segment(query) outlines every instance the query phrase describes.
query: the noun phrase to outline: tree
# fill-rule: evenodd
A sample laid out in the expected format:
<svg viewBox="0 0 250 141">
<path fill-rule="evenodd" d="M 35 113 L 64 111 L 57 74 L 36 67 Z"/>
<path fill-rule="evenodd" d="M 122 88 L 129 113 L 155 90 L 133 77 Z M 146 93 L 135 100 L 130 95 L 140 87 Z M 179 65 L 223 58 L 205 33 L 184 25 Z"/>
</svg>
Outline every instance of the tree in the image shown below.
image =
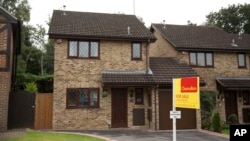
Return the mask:
<svg viewBox="0 0 250 141">
<path fill-rule="evenodd" d="M 31 39 L 34 46 L 40 50 L 40 58 L 37 58 L 40 65 L 40 74 L 43 75 L 44 73 L 44 65 L 45 67 L 44 60 L 44 54 L 46 53 L 45 42 L 45 38 L 44 38 L 46 34 L 46 32 L 45 28 L 41 25 L 36 25 L 36 28 L 33 28 L 32 33 Z"/>
<path fill-rule="evenodd" d="M 187 25 L 192 26 L 197 26 L 197 24 L 196 23 L 192 23 L 189 19 L 187 22 Z"/>
<path fill-rule="evenodd" d="M 239 5 L 232 4 L 234 5 L 229 5 L 228 8 L 222 8 L 218 11 L 220 12 L 210 12 L 210 14 L 206 16 L 207 20 L 207 23 L 205 23 L 209 26 L 216 26 L 221 28 L 230 33 L 234 33 L 238 34 L 239 33 L 243 33 L 250 34 L 250 4 L 237 4 Z"/>
<path fill-rule="evenodd" d="M 0 0 L 0 6 L 1 6 L 6 10 L 12 14 L 19 20 L 23 21 L 24 22 L 28 22 L 30 19 L 30 10 L 31 8 L 28 2 L 28 0 Z"/>
</svg>

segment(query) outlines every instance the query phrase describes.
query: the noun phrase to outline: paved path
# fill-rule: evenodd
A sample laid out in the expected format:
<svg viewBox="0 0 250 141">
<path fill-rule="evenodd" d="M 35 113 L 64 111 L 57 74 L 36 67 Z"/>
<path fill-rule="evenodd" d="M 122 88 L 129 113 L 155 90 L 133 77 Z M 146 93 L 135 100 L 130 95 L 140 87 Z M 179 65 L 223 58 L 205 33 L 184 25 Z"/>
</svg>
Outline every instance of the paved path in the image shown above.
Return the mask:
<svg viewBox="0 0 250 141">
<path fill-rule="evenodd" d="M 11 138 L 18 137 L 26 135 L 27 132 L 26 129 L 12 129 L 14 130 L 9 130 L 5 132 L 0 132 L 0 141 L 2 141 L 6 139 Z"/>
<path fill-rule="evenodd" d="M 108 138 L 114 141 L 134 141 L 132 140 L 141 141 L 172 141 L 172 131 L 158 131 L 138 130 L 115 130 L 111 129 L 113 130 L 94 130 L 74 131 L 65 131 L 68 132 L 74 132 L 94 135 L 101 136 Z M 225 135 L 215 133 L 207 131 L 201 130 L 202 131 L 194 130 L 186 130 L 184 131 L 177 131 L 177 141 L 228 141 L 229 137 Z"/>
<path fill-rule="evenodd" d="M 134 141 L 132 140 L 141 141 L 172 141 L 172 131 L 154 131 L 146 130 L 118 129 L 112 129 L 110 130 L 62 130 L 58 131 L 52 130 L 44 130 L 44 132 L 63 132 L 81 134 L 89 134 L 95 136 L 99 136 L 104 137 L 110 141 Z M 216 133 L 203 130 L 188 130 L 182 131 L 184 130 L 180 130 L 178 131 L 177 132 L 177 141 L 226 141 L 230 140 L 228 136 Z M 9 130 L 6 132 L 0 132 L 0 141 L 4 140 L 8 138 L 17 137 L 25 135 L 28 131 L 24 129 L 16 129 L 14 130 Z"/>
</svg>

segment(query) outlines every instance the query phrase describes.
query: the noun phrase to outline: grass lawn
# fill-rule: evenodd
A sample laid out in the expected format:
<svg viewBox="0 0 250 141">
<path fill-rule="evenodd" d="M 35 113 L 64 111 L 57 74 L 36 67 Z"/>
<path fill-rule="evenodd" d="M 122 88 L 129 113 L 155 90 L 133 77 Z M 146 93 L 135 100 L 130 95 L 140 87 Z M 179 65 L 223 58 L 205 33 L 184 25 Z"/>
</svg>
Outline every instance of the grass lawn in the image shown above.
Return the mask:
<svg viewBox="0 0 250 141">
<path fill-rule="evenodd" d="M 230 134 L 229 129 L 223 129 L 222 132 L 222 134 L 229 135 Z"/>
<path fill-rule="evenodd" d="M 67 134 L 63 133 L 54 133 L 38 132 L 28 132 L 27 135 L 21 137 L 9 139 L 5 141 L 106 141 L 103 139 L 101 139 L 84 135 Z"/>
</svg>

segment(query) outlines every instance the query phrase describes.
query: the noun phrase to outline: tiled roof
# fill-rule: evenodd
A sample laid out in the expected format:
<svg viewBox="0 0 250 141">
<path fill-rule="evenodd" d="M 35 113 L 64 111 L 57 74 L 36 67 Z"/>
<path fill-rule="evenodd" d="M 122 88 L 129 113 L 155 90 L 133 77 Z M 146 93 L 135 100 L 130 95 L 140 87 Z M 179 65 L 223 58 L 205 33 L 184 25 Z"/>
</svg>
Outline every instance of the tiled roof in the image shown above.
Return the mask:
<svg viewBox="0 0 250 141">
<path fill-rule="evenodd" d="M 108 39 L 122 39 L 131 40 L 146 41 L 151 40 L 151 42 L 157 40 L 154 36 L 144 25 L 144 24 L 133 15 L 117 14 L 94 13 L 84 12 L 78 12 L 68 11 L 54 10 L 48 34 L 51 38 L 60 37 L 84 38 L 103 39 L 103 38 Z"/>
<path fill-rule="evenodd" d="M 178 59 L 169 57 L 151 57 L 150 60 L 150 67 L 153 73 L 153 77 L 155 82 L 159 84 L 173 85 L 172 84 L 172 79 L 174 78 L 187 77 L 191 77 L 198 76 L 196 72 L 189 66 L 185 63 L 179 61 Z M 204 79 L 203 81 L 202 78 L 200 84 L 205 85 Z"/>
<path fill-rule="evenodd" d="M 105 70 L 101 71 L 102 81 L 103 85 L 121 85 L 132 86 L 136 85 L 138 86 L 155 85 L 157 84 L 167 86 L 172 86 L 172 79 L 174 78 L 187 77 L 191 77 L 198 76 L 196 72 L 190 67 L 186 64 L 181 62 L 178 60 L 174 58 L 160 57 L 151 57 L 150 60 L 150 69 L 147 73 L 147 71 L 143 71 L 121 70 Z M 205 81 L 201 79 L 200 85 L 205 85 Z"/>
<path fill-rule="evenodd" d="M 246 51 L 250 52 L 250 35 L 241 35 L 241 36 L 234 34 L 230 34 L 221 29 L 216 27 L 200 26 L 177 25 L 152 24 L 151 29 L 151 30 L 160 32 L 161 35 L 167 40 L 178 50 L 195 50 L 200 51 L 198 50 L 217 51 Z M 234 39 L 234 43 L 238 46 L 232 46 L 233 41 Z"/>
<path fill-rule="evenodd" d="M 216 78 L 217 88 L 217 89 L 222 90 L 250 90 L 250 76 L 245 76 L 247 77 L 220 77 Z"/>
<path fill-rule="evenodd" d="M 102 79 L 102 83 L 105 85 L 135 85 L 139 86 L 146 85 L 152 85 L 154 84 L 154 80 L 153 79 L 152 74 L 147 74 L 146 71 L 141 71 L 123 70 L 103 70 L 102 72 L 101 70 Z"/>
</svg>

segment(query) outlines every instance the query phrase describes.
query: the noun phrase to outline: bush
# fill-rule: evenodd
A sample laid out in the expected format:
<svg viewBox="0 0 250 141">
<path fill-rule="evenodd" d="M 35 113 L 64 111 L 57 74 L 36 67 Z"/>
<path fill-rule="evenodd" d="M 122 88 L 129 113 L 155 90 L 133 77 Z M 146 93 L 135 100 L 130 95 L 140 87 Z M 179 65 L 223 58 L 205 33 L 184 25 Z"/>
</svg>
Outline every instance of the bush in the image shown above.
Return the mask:
<svg viewBox="0 0 250 141">
<path fill-rule="evenodd" d="M 218 112 L 214 114 L 212 121 L 213 131 L 215 132 L 219 132 L 220 134 L 222 130 L 221 119 L 219 113 Z"/>
<path fill-rule="evenodd" d="M 237 121 L 238 119 L 236 114 L 233 114 L 229 115 L 227 119 L 228 119 L 228 123 L 231 124 L 237 123 Z"/>
<path fill-rule="evenodd" d="M 211 120 L 209 119 L 203 119 L 201 122 L 202 129 L 210 130 L 211 128 Z"/>
<path fill-rule="evenodd" d="M 38 85 L 34 82 L 28 82 L 30 83 L 25 83 L 25 89 L 24 90 L 32 93 L 36 93 L 38 89 L 37 86 Z"/>
<path fill-rule="evenodd" d="M 201 119 L 202 129 L 205 129 L 210 130 L 211 128 L 211 123 L 212 115 L 214 108 L 216 104 L 216 95 L 217 93 L 213 91 L 201 91 L 200 97 L 201 101 Z"/>
<path fill-rule="evenodd" d="M 53 92 L 53 76 L 52 74 L 36 75 L 29 73 L 17 73 L 16 78 L 15 88 L 17 88 L 14 90 L 19 90 L 17 89 L 24 90 L 26 88 L 26 84 L 33 82 L 36 83 L 38 91 L 37 89 L 37 91 L 41 93 Z"/>
</svg>

